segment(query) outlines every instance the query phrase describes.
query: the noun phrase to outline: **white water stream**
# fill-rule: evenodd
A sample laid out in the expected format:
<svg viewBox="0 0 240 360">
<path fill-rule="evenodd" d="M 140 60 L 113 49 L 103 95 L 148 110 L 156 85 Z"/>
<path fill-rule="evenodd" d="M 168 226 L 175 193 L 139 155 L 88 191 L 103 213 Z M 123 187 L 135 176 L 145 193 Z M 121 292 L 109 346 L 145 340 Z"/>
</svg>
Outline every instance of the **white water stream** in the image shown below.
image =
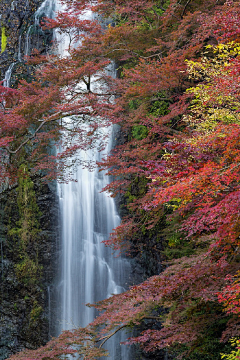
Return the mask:
<svg viewBox="0 0 240 360">
<path fill-rule="evenodd" d="M 55 10 L 55 0 L 45 0 L 40 6 L 37 10 L 34 15 L 34 24 L 29 26 L 26 36 L 25 44 L 24 55 L 27 56 L 29 55 L 32 49 L 31 48 L 31 34 L 36 32 L 37 30 L 37 33 L 42 32 L 41 28 L 40 23 L 42 17 L 52 18 L 54 16 Z M 36 43 L 35 46 L 37 45 Z"/>
<path fill-rule="evenodd" d="M 130 272 L 130 266 L 127 260 L 120 257 L 114 257 L 111 250 L 102 245 L 102 241 L 108 238 L 110 233 L 120 222 L 113 199 L 107 193 L 101 193 L 102 188 L 107 185 L 109 179 L 103 172 L 99 173 L 97 169 L 91 172 L 78 166 L 75 176 L 76 182 L 58 185 L 58 190 L 60 205 L 61 239 L 61 257 L 60 264 L 61 270 L 59 286 L 59 331 L 72 329 L 81 326 L 85 326 L 95 318 L 97 312 L 92 308 L 85 307 L 85 303 L 93 303 L 123 291 L 126 279 Z M 127 348 L 119 345 L 121 333 L 111 340 L 107 346 L 110 352 L 110 359 L 129 360 Z M 95 149 L 79 152 L 78 156 L 83 160 L 101 161 L 102 154 Z M 64 36 L 59 47 L 62 57 L 66 54 L 69 42 Z M 112 147 L 111 133 L 105 155 Z M 89 12 L 85 12 L 84 19 L 89 19 L 93 15 Z M 56 9 L 61 10 L 61 5 L 57 2 Z M 111 75 L 115 76 L 113 66 Z M 71 118 L 66 120 L 71 123 Z M 58 34 L 55 35 L 59 41 Z"/>
<path fill-rule="evenodd" d="M 5 77 L 3 81 L 3 86 L 5 87 L 9 87 L 10 85 L 11 78 L 13 69 L 15 64 L 15 62 L 14 62 L 12 63 L 11 63 L 5 74 Z"/>
</svg>

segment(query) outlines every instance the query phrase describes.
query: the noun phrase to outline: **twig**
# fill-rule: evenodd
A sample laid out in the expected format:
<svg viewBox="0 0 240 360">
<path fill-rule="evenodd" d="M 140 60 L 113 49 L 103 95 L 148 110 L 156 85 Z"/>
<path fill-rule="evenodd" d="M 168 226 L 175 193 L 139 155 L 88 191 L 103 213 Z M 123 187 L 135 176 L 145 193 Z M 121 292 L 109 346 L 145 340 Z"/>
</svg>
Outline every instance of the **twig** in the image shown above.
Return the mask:
<svg viewBox="0 0 240 360">
<path fill-rule="evenodd" d="M 98 340 L 98 341 L 102 341 L 102 340 L 104 341 L 100 344 L 99 348 L 101 348 L 108 339 L 109 339 L 120 330 L 128 325 L 123 325 L 121 326 L 112 333 L 103 337 Z"/>
</svg>

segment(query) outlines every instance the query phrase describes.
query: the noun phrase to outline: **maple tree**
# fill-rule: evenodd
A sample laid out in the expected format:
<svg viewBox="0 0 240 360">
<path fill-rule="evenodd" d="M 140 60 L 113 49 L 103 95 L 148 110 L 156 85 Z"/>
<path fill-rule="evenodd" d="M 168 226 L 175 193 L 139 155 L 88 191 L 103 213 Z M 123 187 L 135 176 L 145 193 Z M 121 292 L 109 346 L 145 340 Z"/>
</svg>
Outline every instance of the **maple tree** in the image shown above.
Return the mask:
<svg viewBox="0 0 240 360">
<path fill-rule="evenodd" d="M 165 248 L 160 258 L 168 261 L 168 265 L 160 275 L 155 275 L 124 293 L 113 296 L 94 305 L 101 314 L 85 328 L 65 332 L 40 349 L 13 355 L 12 359 L 54 359 L 78 352 L 84 359 L 95 359 L 107 353 L 102 346 L 114 333 L 128 327 L 144 324 L 149 328 L 127 341 L 131 344 L 140 344 L 146 352 L 169 348 L 176 356 L 190 358 L 204 349 L 206 338 L 210 335 L 212 323 L 220 327 L 217 340 L 225 341 L 239 334 L 239 233 L 239 169 L 240 161 L 239 74 L 240 70 L 239 19 L 239 1 L 160 1 L 134 0 L 98 1 L 93 5 L 83 0 L 65 0 L 66 11 L 44 24 L 71 36 L 69 55 L 62 58 L 55 54 L 43 57 L 35 52 L 28 61 L 36 67 L 33 82 L 21 81 L 16 89 L 1 88 L 1 171 L 2 181 L 7 178 L 10 184 L 16 181 L 17 169 L 21 163 L 29 162 L 32 173 L 40 171 L 48 178 L 64 176 L 63 171 L 68 164 L 67 159 L 78 150 L 93 146 L 102 133 L 100 147 L 104 146 L 105 132 L 101 130 L 111 124 L 120 124 L 122 133 L 128 141 L 117 147 L 99 165 L 115 178 L 106 188 L 115 196 L 119 191 L 125 194 L 128 213 L 106 243 L 116 249 L 120 248 L 134 250 L 146 247 L 146 239 L 158 235 L 160 224 L 164 228 Z M 98 20 L 82 20 L 81 14 L 91 9 L 101 17 L 111 17 L 112 21 L 104 29 Z M 62 143 L 61 131 L 68 131 L 64 139 L 66 151 L 50 156 L 50 147 Z M 105 68 L 112 60 L 117 62 L 119 75 L 115 80 L 109 76 Z M 71 127 L 64 118 L 72 116 Z M 91 82 L 100 83 L 94 91 Z"/>
</svg>

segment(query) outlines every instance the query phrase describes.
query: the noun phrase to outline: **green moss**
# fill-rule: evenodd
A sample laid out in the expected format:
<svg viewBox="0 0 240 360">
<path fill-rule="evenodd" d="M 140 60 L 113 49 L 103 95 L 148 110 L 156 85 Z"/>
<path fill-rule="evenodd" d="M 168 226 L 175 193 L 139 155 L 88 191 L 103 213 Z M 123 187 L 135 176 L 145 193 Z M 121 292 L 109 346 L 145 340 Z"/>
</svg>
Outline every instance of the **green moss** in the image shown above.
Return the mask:
<svg viewBox="0 0 240 360">
<path fill-rule="evenodd" d="M 33 307 L 30 313 L 30 321 L 33 323 L 35 323 L 39 318 L 43 312 L 43 308 L 40 306 L 39 305 L 37 301 L 34 301 Z"/>
<path fill-rule="evenodd" d="M 2 54 L 5 50 L 7 45 L 7 40 L 6 31 L 5 27 L 2 26 L 1 39 L 1 52 Z"/>
<path fill-rule="evenodd" d="M 36 195 L 34 189 L 34 184 L 29 175 L 29 173 L 26 165 L 21 165 L 19 172 L 17 195 L 17 201 L 19 218 L 14 228 L 10 228 L 8 233 L 15 244 L 15 253 L 18 253 L 15 269 L 16 275 L 19 281 L 29 286 L 33 286 L 38 283 L 41 275 L 41 267 L 38 262 L 38 248 L 40 228 L 39 222 L 40 212 L 36 200 Z"/>
<path fill-rule="evenodd" d="M 37 283 L 39 278 L 40 273 L 40 269 L 41 270 L 39 266 L 35 261 L 31 259 L 26 255 L 25 255 L 22 261 L 19 263 L 15 265 L 15 269 L 17 278 L 25 284 L 28 285 L 33 285 Z"/>
<path fill-rule="evenodd" d="M 8 242 L 13 256 L 15 275 L 18 281 L 21 285 L 21 296 L 24 301 L 25 311 L 25 329 L 29 334 L 30 337 L 35 335 L 35 333 L 32 335 L 31 331 L 41 326 L 43 309 L 41 305 L 43 305 L 42 299 L 43 299 L 41 287 L 42 265 L 39 264 L 40 229 L 40 218 L 41 214 L 38 207 L 34 186 L 35 187 L 26 164 L 22 164 L 19 169 L 18 178 L 18 186 L 14 195 L 11 205 L 14 209 L 13 217 L 9 221 Z M 20 310 L 14 306 L 15 312 Z M 17 195 L 17 205 L 16 199 L 15 195 Z"/>
</svg>

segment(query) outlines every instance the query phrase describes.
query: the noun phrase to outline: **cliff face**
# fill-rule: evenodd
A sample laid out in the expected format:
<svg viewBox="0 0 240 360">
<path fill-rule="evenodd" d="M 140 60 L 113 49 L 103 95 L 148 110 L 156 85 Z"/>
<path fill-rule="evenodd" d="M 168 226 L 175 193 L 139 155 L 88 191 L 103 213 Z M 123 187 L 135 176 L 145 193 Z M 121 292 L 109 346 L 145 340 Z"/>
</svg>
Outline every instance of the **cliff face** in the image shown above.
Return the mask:
<svg viewBox="0 0 240 360">
<path fill-rule="evenodd" d="M 25 241 L 21 231 L 21 211 L 19 205 L 19 188 L 8 190 L 1 194 L 0 199 L 1 216 L 0 245 L 1 252 L 0 263 L 0 277 L 1 281 L 0 290 L 0 360 L 6 359 L 9 355 L 18 351 L 24 348 L 35 348 L 45 343 L 49 339 L 50 327 L 50 304 L 52 283 L 56 272 L 58 224 L 57 226 L 58 210 L 55 188 L 44 185 L 37 178 L 34 182 L 33 193 L 35 197 L 38 210 L 38 214 L 31 214 L 33 221 L 38 216 L 38 225 L 37 237 L 34 238 L 34 230 L 32 226 L 28 238 L 28 245 Z M 24 206 L 31 206 L 32 199 L 30 199 Z"/>
<path fill-rule="evenodd" d="M 12 354 L 24 348 L 35 348 L 45 343 L 49 338 L 51 323 L 49 305 L 53 303 L 51 297 L 54 276 L 56 276 L 57 246 L 58 233 L 58 206 L 55 185 L 42 184 L 39 178 L 35 178 L 32 183 L 31 197 L 26 203 L 21 205 L 19 201 L 19 185 L 13 189 L 4 191 L 0 195 L 0 360 L 6 359 Z M 1 79 L 5 78 L 7 69 L 14 63 L 9 86 L 13 86 L 19 78 L 29 78 L 31 70 L 23 61 L 28 47 L 29 52 L 36 47 L 41 53 L 45 52 L 52 39 L 52 33 L 39 31 L 34 25 L 34 13 L 43 1 L 39 0 L 1 0 L 0 6 L 1 30 L 1 46 L 0 63 Z M 38 224 L 26 227 L 23 222 L 23 212 L 29 210 L 31 224 Z M 37 212 L 30 210 L 34 201 Z M 25 189 L 28 195 L 29 190 Z"/>
<path fill-rule="evenodd" d="M 9 85 L 13 85 L 16 80 L 20 78 L 26 78 L 30 76 L 31 70 L 24 62 L 24 55 L 29 54 L 32 49 L 38 49 L 41 53 L 45 52 L 52 39 L 52 31 L 39 31 L 40 29 L 34 25 L 34 14 L 43 1 L 44 0 L 0 0 L 0 20 L 1 27 L 0 31 L 1 37 L 1 46 L 0 63 L 1 79 L 4 79 L 7 70 L 12 63 L 14 63 L 14 69 L 12 79 Z"/>
</svg>

